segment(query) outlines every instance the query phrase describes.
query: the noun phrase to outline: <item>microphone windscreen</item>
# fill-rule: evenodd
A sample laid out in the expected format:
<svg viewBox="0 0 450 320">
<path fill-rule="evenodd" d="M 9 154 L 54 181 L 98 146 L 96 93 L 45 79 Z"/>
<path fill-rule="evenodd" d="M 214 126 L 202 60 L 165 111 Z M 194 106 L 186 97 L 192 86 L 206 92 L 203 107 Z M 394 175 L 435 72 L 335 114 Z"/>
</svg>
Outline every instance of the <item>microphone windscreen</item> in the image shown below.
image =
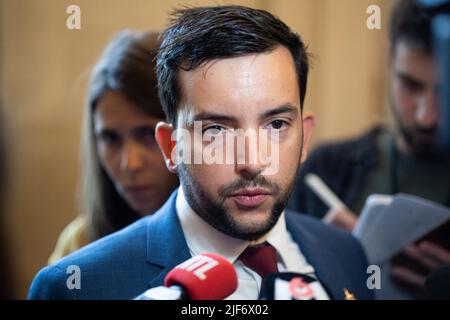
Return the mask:
<svg viewBox="0 0 450 320">
<path fill-rule="evenodd" d="M 425 287 L 426 295 L 428 299 L 437 300 L 450 300 L 450 265 L 446 265 L 433 272 L 428 276 L 426 280 Z"/>
<path fill-rule="evenodd" d="M 237 276 L 234 266 L 227 260 L 219 255 L 210 253 L 205 253 L 200 255 L 195 256 L 172 269 L 167 275 L 165 279 L 165 286 L 169 287 L 176 285 L 181 286 L 190 300 L 221 300 L 232 294 L 237 288 L 238 283 Z"/>
<path fill-rule="evenodd" d="M 303 300 L 326 299 L 327 295 L 314 277 L 304 274 L 286 272 L 284 273 L 272 273 L 265 277 L 262 282 L 260 296 L 259 300 Z"/>
</svg>

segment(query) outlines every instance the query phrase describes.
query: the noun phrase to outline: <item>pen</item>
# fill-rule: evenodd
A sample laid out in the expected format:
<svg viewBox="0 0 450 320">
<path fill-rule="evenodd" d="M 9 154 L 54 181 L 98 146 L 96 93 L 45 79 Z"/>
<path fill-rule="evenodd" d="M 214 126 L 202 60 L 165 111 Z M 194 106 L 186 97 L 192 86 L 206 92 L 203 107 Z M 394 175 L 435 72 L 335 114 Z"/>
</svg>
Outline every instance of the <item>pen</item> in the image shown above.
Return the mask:
<svg viewBox="0 0 450 320">
<path fill-rule="evenodd" d="M 305 181 L 306 183 L 319 198 L 331 209 L 322 219 L 327 224 L 331 223 L 339 210 L 348 208 L 346 206 L 337 196 L 323 181 L 318 175 L 312 173 L 306 174 Z"/>
</svg>

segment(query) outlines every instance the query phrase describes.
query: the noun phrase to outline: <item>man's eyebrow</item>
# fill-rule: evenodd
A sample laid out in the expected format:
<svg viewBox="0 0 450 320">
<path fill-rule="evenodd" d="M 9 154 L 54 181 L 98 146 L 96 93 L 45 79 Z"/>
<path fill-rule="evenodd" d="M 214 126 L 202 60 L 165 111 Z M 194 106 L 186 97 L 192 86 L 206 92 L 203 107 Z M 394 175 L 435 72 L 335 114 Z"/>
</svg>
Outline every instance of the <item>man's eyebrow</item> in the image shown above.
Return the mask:
<svg viewBox="0 0 450 320">
<path fill-rule="evenodd" d="M 422 82 L 416 79 L 410 75 L 401 71 L 397 71 L 397 77 L 408 83 L 418 87 L 423 87 L 424 85 Z"/>
<path fill-rule="evenodd" d="M 238 118 L 228 115 L 221 114 L 210 112 L 201 112 L 193 116 L 192 124 L 195 121 L 221 121 L 234 122 L 238 122 Z M 287 103 L 273 109 L 268 110 L 262 113 L 259 117 L 260 120 L 263 120 L 269 117 L 275 116 L 284 113 L 289 113 L 298 114 L 298 108 L 291 104 Z"/>
<path fill-rule="evenodd" d="M 270 110 L 266 111 L 259 116 L 260 121 L 270 117 L 276 116 L 280 114 L 287 113 L 291 113 L 295 115 L 296 116 L 297 115 L 299 111 L 297 107 L 289 103 L 287 103 Z"/>
<path fill-rule="evenodd" d="M 232 116 L 221 114 L 209 112 L 200 112 L 193 117 L 193 121 L 207 121 L 205 120 L 214 121 L 229 121 L 227 122 L 237 121 L 237 118 Z"/>
</svg>

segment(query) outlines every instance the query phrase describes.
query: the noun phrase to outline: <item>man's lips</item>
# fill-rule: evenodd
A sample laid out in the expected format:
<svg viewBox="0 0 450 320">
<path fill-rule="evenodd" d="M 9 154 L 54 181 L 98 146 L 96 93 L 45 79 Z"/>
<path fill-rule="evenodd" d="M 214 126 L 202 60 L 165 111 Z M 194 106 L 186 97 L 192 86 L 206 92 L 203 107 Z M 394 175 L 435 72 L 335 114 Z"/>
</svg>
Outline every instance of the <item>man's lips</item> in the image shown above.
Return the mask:
<svg viewBox="0 0 450 320">
<path fill-rule="evenodd" d="M 253 189 L 243 189 L 238 191 L 234 193 L 230 196 L 237 204 L 243 207 L 247 207 L 247 208 L 260 206 L 271 194 L 271 192 L 265 189 L 259 188 Z"/>
<path fill-rule="evenodd" d="M 242 189 L 232 194 L 232 196 L 249 196 L 266 195 L 270 195 L 271 193 L 269 190 L 261 188 L 245 188 L 247 189 Z"/>
</svg>

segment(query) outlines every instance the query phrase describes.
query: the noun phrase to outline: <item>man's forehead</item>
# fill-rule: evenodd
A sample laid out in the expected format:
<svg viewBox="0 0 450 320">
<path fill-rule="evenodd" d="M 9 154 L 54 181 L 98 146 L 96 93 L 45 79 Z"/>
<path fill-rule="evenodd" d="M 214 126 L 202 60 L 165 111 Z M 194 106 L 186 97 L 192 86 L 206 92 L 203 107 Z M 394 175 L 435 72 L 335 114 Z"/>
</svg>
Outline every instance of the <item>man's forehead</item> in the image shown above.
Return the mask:
<svg viewBox="0 0 450 320">
<path fill-rule="evenodd" d="M 179 112 L 186 119 L 191 118 L 202 112 L 213 112 L 237 117 L 241 117 L 247 113 L 261 114 L 269 109 L 288 103 L 297 106 L 300 110 L 300 96 L 297 73 L 293 59 L 289 51 L 282 46 L 269 52 L 217 60 L 206 63 L 192 71 L 180 71 L 180 86 L 181 100 Z"/>
<path fill-rule="evenodd" d="M 179 70 L 178 82 L 181 96 L 191 93 L 193 89 L 213 83 L 220 84 L 220 87 L 212 88 L 216 91 L 224 88 L 224 84 L 228 88 L 249 86 L 253 84 L 263 84 L 269 80 L 274 79 L 280 80 L 284 78 L 287 81 L 297 84 L 297 74 L 294 60 L 289 50 L 283 46 L 279 46 L 274 49 L 266 52 L 217 59 L 206 61 L 199 66 L 192 70 Z"/>
<path fill-rule="evenodd" d="M 405 40 L 401 40 L 395 45 L 394 56 L 393 55 L 394 61 L 399 62 L 413 60 L 421 60 L 426 61 L 430 63 L 434 63 L 434 57 L 432 52 L 424 48 L 424 46 L 419 43 L 417 43 Z"/>
<path fill-rule="evenodd" d="M 405 42 L 400 42 L 397 47 L 393 62 L 394 72 L 403 74 L 415 79 L 415 80 L 425 82 L 437 82 L 437 65 L 433 55 L 429 52 L 424 50 L 420 47 L 413 46 Z"/>
</svg>

